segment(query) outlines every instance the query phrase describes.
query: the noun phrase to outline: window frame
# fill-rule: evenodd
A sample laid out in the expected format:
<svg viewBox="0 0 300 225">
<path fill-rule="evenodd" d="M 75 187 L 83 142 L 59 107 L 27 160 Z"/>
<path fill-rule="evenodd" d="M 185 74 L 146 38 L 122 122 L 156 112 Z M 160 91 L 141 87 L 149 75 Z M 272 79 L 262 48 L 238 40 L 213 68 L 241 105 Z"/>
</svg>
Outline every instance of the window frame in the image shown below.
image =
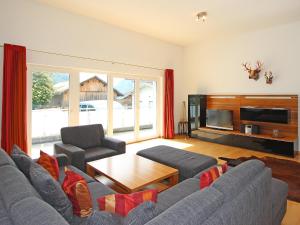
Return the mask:
<svg viewBox="0 0 300 225">
<path fill-rule="evenodd" d="M 107 124 L 107 135 L 112 137 L 113 133 L 113 79 L 116 78 L 131 79 L 135 81 L 135 111 L 134 134 L 134 139 L 126 142 L 131 143 L 161 137 L 162 131 L 162 119 L 163 115 L 162 108 L 162 87 L 163 79 L 162 75 L 158 76 L 152 75 L 142 75 L 118 72 L 98 70 L 93 69 L 73 68 L 62 67 L 31 64 L 27 64 L 27 133 L 29 150 L 32 146 L 32 74 L 35 72 L 60 72 L 69 74 L 69 109 L 68 122 L 69 126 L 74 126 L 79 125 L 80 101 L 80 72 L 91 73 L 106 74 L 107 76 L 108 87 L 107 94 L 108 109 Z M 139 121 L 140 117 L 139 106 L 140 99 L 139 98 L 139 93 L 140 81 L 156 81 L 156 114 L 158 115 L 156 118 L 156 134 L 150 136 L 140 137 L 139 134 Z"/>
</svg>

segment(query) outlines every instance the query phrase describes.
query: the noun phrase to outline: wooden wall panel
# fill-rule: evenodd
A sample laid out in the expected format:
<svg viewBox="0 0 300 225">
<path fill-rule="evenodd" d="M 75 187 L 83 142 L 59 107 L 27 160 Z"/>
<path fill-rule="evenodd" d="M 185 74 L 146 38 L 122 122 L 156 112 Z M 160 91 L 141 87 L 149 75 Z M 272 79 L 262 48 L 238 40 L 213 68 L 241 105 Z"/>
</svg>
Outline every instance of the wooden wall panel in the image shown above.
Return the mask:
<svg viewBox="0 0 300 225">
<path fill-rule="evenodd" d="M 278 129 L 281 136 L 285 137 L 287 140 L 296 139 L 298 138 L 298 95 L 207 95 L 207 109 L 225 109 L 233 111 L 234 132 L 240 131 L 240 124 L 252 124 L 260 126 L 260 134 L 262 135 L 271 136 L 274 129 Z M 262 108 L 285 108 L 289 110 L 289 120 L 288 124 L 261 122 L 250 121 L 240 120 L 240 107 L 245 107 L 248 106 Z"/>
</svg>

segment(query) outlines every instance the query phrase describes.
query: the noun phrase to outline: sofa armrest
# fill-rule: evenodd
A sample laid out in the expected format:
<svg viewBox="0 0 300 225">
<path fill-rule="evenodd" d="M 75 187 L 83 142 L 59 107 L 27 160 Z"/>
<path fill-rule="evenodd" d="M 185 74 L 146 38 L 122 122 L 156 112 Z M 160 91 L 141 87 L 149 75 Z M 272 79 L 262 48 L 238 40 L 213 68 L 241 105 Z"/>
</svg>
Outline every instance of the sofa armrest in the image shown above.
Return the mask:
<svg viewBox="0 0 300 225">
<path fill-rule="evenodd" d="M 56 158 L 58 162 L 59 167 L 64 167 L 70 165 L 69 159 L 67 155 L 62 153 L 60 154 L 56 154 L 54 155 Z"/>
<path fill-rule="evenodd" d="M 121 154 L 126 152 L 126 143 L 123 141 L 116 139 L 108 137 L 106 137 L 102 139 L 102 145 L 108 148 L 110 148 L 117 151 Z"/>
<path fill-rule="evenodd" d="M 70 164 L 78 168 L 83 171 L 85 171 L 85 150 L 69 144 L 58 143 L 54 145 L 55 151 L 56 154 L 60 154 L 62 153 L 66 155 L 68 157 Z"/>
</svg>

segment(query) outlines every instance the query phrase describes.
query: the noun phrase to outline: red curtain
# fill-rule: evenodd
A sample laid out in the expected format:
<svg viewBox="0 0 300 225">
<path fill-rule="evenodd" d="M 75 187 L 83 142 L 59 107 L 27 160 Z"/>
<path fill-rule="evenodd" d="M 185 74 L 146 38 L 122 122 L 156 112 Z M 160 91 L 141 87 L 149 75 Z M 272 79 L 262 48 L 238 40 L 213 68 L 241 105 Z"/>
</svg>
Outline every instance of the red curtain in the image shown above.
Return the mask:
<svg viewBox="0 0 300 225">
<path fill-rule="evenodd" d="M 165 72 L 165 79 L 164 98 L 164 138 L 169 139 L 175 138 L 174 137 L 174 71 L 171 69 L 166 69 Z"/>
<path fill-rule="evenodd" d="M 1 144 L 2 148 L 10 154 L 13 144 L 16 144 L 27 153 L 27 123 L 26 80 L 26 47 L 18 46 L 6 44 L 4 46 L 3 78 L 2 101 L 2 119 L 1 140 Z"/>
</svg>

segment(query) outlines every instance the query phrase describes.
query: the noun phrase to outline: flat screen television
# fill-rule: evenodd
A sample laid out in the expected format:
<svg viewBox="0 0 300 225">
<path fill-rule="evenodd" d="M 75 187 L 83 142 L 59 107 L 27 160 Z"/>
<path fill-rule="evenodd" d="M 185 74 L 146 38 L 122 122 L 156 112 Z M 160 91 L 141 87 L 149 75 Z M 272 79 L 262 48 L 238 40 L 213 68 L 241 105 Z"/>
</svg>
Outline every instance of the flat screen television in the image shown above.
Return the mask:
<svg viewBox="0 0 300 225">
<path fill-rule="evenodd" d="M 240 108 L 240 119 L 242 120 L 255 121 L 263 122 L 282 123 L 288 123 L 288 109 L 282 108 L 257 108 L 247 107 L 244 107 Z"/>
<path fill-rule="evenodd" d="M 208 109 L 206 113 L 207 118 L 206 119 L 206 127 L 221 129 L 228 130 L 233 130 L 233 112 L 230 110 L 211 109 Z"/>
</svg>

